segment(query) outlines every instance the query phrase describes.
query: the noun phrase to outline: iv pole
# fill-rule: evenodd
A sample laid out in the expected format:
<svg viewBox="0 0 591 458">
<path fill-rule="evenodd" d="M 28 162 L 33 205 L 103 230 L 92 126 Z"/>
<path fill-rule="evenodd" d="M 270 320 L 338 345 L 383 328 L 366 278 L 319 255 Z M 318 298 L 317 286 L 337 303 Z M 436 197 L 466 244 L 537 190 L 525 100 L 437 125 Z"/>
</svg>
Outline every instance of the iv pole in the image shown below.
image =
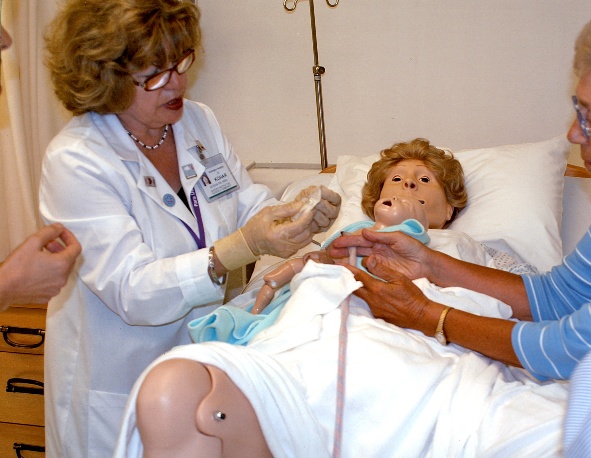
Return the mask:
<svg viewBox="0 0 591 458">
<path fill-rule="evenodd" d="M 325 68 L 319 65 L 318 60 L 318 55 L 314 6 L 313 0 L 309 0 L 312 37 L 314 58 L 313 74 L 315 83 L 316 101 L 320 150 L 321 168 L 324 169 L 328 167 L 325 132 L 324 119 L 321 78 L 325 72 Z M 288 0 L 284 0 L 283 5 L 288 12 L 292 12 L 296 9 L 298 0 L 291 0 L 292 6 L 288 6 Z M 330 0 L 326 0 L 327 5 L 333 8 L 338 5 L 339 0 L 335 0 L 332 4 Z"/>
</svg>

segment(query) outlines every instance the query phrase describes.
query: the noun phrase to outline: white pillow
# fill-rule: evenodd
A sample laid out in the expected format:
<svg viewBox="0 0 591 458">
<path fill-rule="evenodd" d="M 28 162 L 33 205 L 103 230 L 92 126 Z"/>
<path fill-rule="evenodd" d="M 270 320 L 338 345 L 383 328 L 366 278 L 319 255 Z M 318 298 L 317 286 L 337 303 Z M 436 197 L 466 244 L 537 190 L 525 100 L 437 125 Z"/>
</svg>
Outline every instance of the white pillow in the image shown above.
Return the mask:
<svg viewBox="0 0 591 458">
<path fill-rule="evenodd" d="M 560 263 L 563 255 L 560 234 L 560 223 L 562 218 L 563 178 L 570 146 L 564 135 L 548 141 L 460 151 L 454 154 L 463 166 L 468 194 L 468 205 L 448 228 L 468 233 L 472 238 L 489 246 L 508 253 L 525 262 L 532 264 L 543 272 Z M 361 191 L 370 167 L 379 157 L 378 153 L 368 156 L 340 156 L 337 160 L 337 170 L 329 186 L 343 197 L 341 212 L 330 231 L 322 238 L 321 242 L 350 223 L 367 218 L 360 209 Z"/>
</svg>

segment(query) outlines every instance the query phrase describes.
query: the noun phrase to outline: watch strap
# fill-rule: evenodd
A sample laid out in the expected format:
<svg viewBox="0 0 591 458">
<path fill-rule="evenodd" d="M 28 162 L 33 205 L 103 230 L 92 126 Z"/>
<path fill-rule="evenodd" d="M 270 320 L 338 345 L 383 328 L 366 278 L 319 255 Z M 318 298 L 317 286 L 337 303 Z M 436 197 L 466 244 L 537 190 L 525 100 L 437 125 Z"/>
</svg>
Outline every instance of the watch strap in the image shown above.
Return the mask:
<svg viewBox="0 0 591 458">
<path fill-rule="evenodd" d="M 449 311 L 452 307 L 446 306 L 442 312 L 439 318 L 435 333 L 435 336 L 438 341 L 444 345 L 447 345 L 447 338 L 446 336 L 443 328 L 446 317 Z"/>
</svg>

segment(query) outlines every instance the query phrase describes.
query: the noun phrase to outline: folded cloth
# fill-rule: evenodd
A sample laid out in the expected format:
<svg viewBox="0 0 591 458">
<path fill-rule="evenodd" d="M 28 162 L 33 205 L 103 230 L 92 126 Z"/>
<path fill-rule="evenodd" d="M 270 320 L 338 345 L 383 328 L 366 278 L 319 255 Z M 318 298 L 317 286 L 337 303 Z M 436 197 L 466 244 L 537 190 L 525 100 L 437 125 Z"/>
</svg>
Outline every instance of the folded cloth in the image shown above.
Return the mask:
<svg viewBox="0 0 591 458">
<path fill-rule="evenodd" d="M 420 222 L 414 219 L 408 219 L 399 224 L 386 227 L 377 230 L 377 232 L 393 232 L 400 231 L 415 238 L 425 244 L 429 244 L 430 238 L 425 229 Z M 369 228 L 373 227 L 375 223 L 371 220 L 361 220 L 345 227 L 340 233 L 336 233 L 324 242 L 322 246 L 324 248 L 328 246 L 338 237 L 344 232 L 351 233 L 365 228 Z"/>
<path fill-rule="evenodd" d="M 250 311 L 254 304 L 254 300 L 246 309 L 231 305 L 221 306 L 208 315 L 193 320 L 188 324 L 189 332 L 193 341 L 197 343 L 209 341 L 220 341 L 238 345 L 247 345 L 255 335 L 275 322 L 281 309 L 289 297 L 289 288 L 286 284 L 277 294 L 275 299 L 259 314 L 253 315 Z"/>
</svg>

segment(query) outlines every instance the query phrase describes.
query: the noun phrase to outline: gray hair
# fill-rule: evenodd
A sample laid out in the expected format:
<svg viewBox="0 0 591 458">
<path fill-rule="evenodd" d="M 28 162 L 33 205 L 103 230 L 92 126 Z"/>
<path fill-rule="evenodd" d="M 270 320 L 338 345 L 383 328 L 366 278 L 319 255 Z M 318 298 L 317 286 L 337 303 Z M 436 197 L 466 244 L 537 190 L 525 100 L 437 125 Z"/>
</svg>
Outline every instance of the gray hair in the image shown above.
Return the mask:
<svg viewBox="0 0 591 458">
<path fill-rule="evenodd" d="M 575 43 L 575 52 L 573 66 L 575 73 L 580 77 L 591 70 L 591 21 L 589 21 L 583 28 L 578 37 Z"/>
</svg>

